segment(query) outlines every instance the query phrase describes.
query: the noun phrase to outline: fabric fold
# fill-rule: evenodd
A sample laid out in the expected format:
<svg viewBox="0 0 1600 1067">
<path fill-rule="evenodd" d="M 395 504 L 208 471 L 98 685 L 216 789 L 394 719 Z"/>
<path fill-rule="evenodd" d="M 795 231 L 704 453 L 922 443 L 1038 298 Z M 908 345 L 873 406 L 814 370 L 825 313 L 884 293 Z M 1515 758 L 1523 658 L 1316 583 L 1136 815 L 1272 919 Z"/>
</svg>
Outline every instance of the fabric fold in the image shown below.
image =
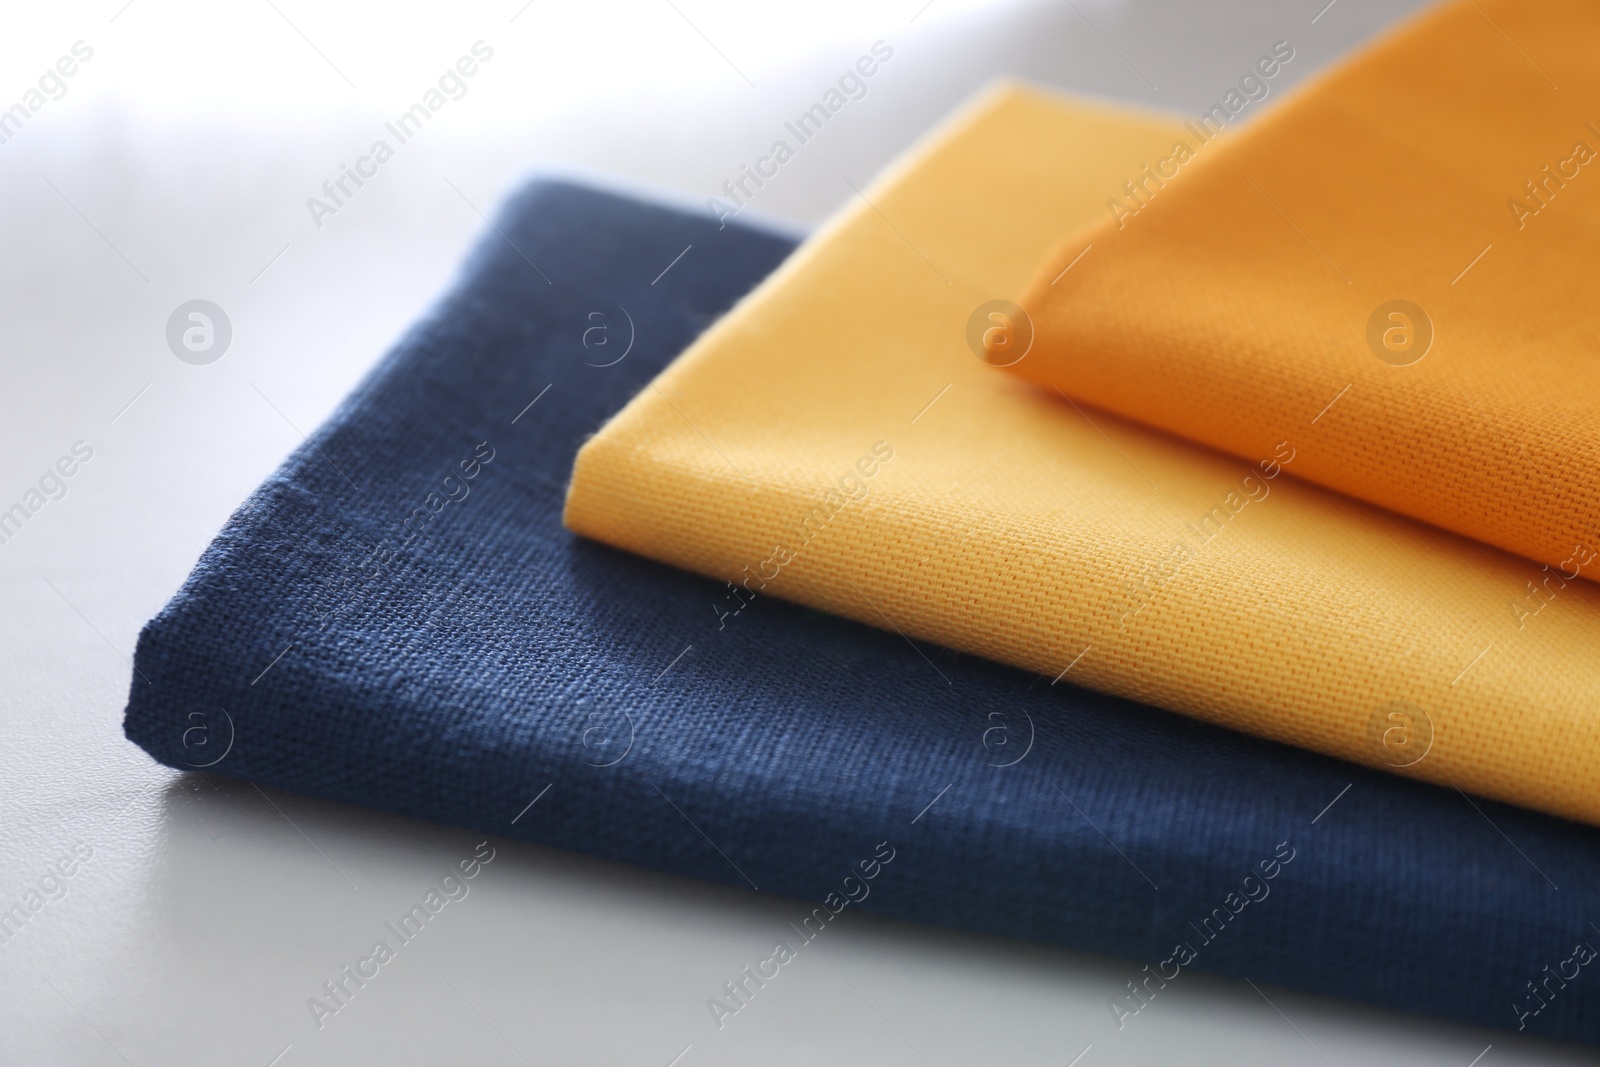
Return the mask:
<svg viewBox="0 0 1600 1067">
<path fill-rule="evenodd" d="M 1038 677 L 768 598 L 728 615 L 723 584 L 575 538 L 560 526 L 564 476 L 580 443 L 793 247 L 789 239 L 595 189 L 537 181 L 502 211 L 456 287 L 230 520 L 176 596 L 140 634 L 126 720 L 127 736 L 165 763 L 794 898 L 793 925 L 774 923 L 772 967 L 808 954 L 839 915 L 857 910 L 1124 957 L 1125 973 L 1107 987 L 1101 1044 L 1147 1024 L 1198 970 L 1545 1036 L 1600 1042 L 1600 985 L 1530 987 L 1600 942 L 1585 921 L 1600 912 L 1600 834 L 1589 828 L 1381 774 Z M 710 986 L 697 995 L 706 1039 L 741 1024 L 747 1005 Z M 898 453 L 870 478 L 887 480 L 909 456 Z M 757 998 L 787 996 L 781 978 Z"/>
<path fill-rule="evenodd" d="M 730 629 L 771 595 L 1290 744 L 1591 823 L 1599 820 L 1600 586 L 1574 581 L 1534 598 L 1525 588 L 1540 572 L 1525 561 L 1296 480 L 1311 433 L 1290 431 L 1244 462 L 1175 440 L 994 371 L 985 341 L 1010 332 L 1025 352 L 1025 322 L 1007 303 L 1058 239 L 1103 211 L 1104 191 L 1174 144 L 1183 126 L 1166 118 L 1068 102 L 1020 87 L 1000 87 L 957 116 L 866 190 L 615 417 L 577 455 L 565 518 L 575 532 L 728 582 L 713 612 Z"/>
<path fill-rule="evenodd" d="M 1036 383 L 1253 462 L 1286 437 L 1297 443 L 1296 475 L 1537 561 L 1509 595 L 1530 612 L 1575 580 L 1600 577 L 1600 299 L 1593 283 L 1600 227 L 1600 8 L 1584 1 L 1456 0 L 1424 15 L 1236 133 L 1190 123 L 1148 176 L 1138 170 L 1102 188 L 1096 210 L 1043 261 L 1020 299 L 1037 334 L 1030 353 L 1007 369 Z"/>
</svg>

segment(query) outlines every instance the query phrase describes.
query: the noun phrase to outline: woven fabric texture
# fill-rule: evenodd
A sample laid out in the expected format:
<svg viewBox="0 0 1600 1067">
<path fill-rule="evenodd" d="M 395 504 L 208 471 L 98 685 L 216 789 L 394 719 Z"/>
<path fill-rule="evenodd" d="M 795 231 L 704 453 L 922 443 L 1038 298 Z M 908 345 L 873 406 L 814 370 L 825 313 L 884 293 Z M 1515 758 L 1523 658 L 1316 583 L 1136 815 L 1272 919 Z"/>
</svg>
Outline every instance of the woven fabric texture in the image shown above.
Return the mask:
<svg viewBox="0 0 1600 1067">
<path fill-rule="evenodd" d="M 1600 586 L 1576 581 L 1522 609 L 1524 585 L 1539 569 L 1519 559 L 1297 481 L 1302 432 L 1273 443 L 1248 464 L 1159 435 L 1003 375 L 977 358 L 991 298 L 1016 290 L 1058 235 L 1100 210 L 1104 188 L 1177 136 L 1173 124 L 1006 88 L 985 98 L 869 190 L 642 393 L 579 452 L 565 518 L 574 531 L 738 585 L 729 606 L 748 591 L 787 599 L 1267 737 L 1592 823 L 1600 818 Z"/>
<path fill-rule="evenodd" d="M 1100 190 L 1093 213 L 1043 263 L 1020 299 L 1038 332 L 1032 352 L 1008 369 L 1042 385 L 1254 462 L 1286 437 L 1297 444 L 1295 474 L 1538 561 L 1508 594 L 1518 610 L 1531 611 L 1574 579 L 1600 577 L 1600 299 L 1593 281 L 1600 225 L 1600 7 L 1586 0 L 1456 0 L 1429 13 L 1236 133 L 1196 120 L 1137 168 Z"/>
<path fill-rule="evenodd" d="M 1600 985 L 1576 984 L 1541 1003 L 1524 986 L 1593 942 L 1584 917 L 1600 914 L 1600 832 L 1568 823 L 1374 772 L 1072 687 L 764 597 L 730 614 L 725 585 L 571 537 L 560 524 L 564 477 L 577 446 L 707 324 L 791 250 L 787 239 L 568 184 L 537 182 L 510 203 L 454 290 L 227 524 L 180 592 L 141 634 L 126 723 L 128 735 L 160 761 L 799 899 L 793 924 L 770 931 L 797 952 L 850 909 L 1123 956 L 1148 1005 L 1122 984 L 1106 989 L 1105 1041 L 1162 1010 L 1162 987 L 1197 969 L 1551 1036 L 1600 1041 Z M 724 990 L 685 989 L 685 1018 L 738 1026 L 709 1006 Z"/>
</svg>

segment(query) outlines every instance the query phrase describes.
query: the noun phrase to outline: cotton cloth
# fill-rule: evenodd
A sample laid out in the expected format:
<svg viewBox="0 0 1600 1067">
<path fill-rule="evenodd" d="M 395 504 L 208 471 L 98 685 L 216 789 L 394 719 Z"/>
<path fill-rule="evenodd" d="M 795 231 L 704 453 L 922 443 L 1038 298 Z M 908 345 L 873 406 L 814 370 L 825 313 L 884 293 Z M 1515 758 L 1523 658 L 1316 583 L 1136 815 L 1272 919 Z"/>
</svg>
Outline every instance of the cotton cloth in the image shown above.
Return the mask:
<svg viewBox="0 0 1600 1067">
<path fill-rule="evenodd" d="M 1106 188 L 1182 135 L 1172 120 L 1076 103 L 1013 86 L 983 97 L 867 190 L 585 445 L 576 461 L 565 520 L 577 533 L 730 582 L 729 611 L 751 595 L 774 596 L 1287 743 L 1592 823 L 1600 816 L 1600 586 L 1581 581 L 1525 592 L 1538 566 L 1296 480 L 1307 432 L 1290 432 L 1247 463 L 1175 440 L 1004 375 L 982 361 L 984 332 L 1021 330 L 990 303 L 1018 289 L 1058 237 L 1101 211 Z"/>
<path fill-rule="evenodd" d="M 317 432 L 236 513 L 137 645 L 126 733 L 161 762 L 794 898 L 794 924 L 770 931 L 797 953 L 849 909 L 1122 956 L 1129 980 L 1202 970 L 1513 1029 L 1534 1000 L 1523 983 L 1570 958 L 1599 908 L 1600 832 L 1236 734 L 763 597 L 727 616 L 725 585 L 574 538 L 560 524 L 565 475 L 577 446 L 725 308 L 791 251 L 789 238 L 590 188 L 542 180 L 512 199 L 455 287 Z M 1600 1041 L 1600 983 L 1575 982 L 1522 1022 L 1526 1032 Z M 1104 1041 L 1149 1020 L 1122 982 L 1107 990 Z"/>
<path fill-rule="evenodd" d="M 1095 208 L 1040 266 L 1021 300 L 1038 334 L 1031 353 L 1008 369 L 1043 386 L 1254 461 L 1286 437 L 1296 443 L 1295 474 L 1537 561 L 1507 594 L 1518 610 L 1531 610 L 1574 580 L 1600 577 L 1600 299 L 1595 286 L 1600 202 L 1600 7 L 1585 0 L 1458 0 L 1430 12 L 1240 130 L 1212 136 L 1226 113 L 1189 123 L 1168 147 L 1100 191 Z"/>
</svg>

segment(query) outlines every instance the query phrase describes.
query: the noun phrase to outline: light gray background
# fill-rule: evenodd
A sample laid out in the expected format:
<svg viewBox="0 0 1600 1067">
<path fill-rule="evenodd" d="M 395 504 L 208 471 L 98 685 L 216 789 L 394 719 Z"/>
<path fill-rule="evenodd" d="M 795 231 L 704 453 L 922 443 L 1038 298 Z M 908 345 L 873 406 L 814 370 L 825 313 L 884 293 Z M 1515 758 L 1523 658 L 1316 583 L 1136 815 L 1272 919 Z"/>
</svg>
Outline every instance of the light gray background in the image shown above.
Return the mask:
<svg viewBox="0 0 1600 1067">
<path fill-rule="evenodd" d="M 810 905 L 672 878 L 497 839 L 494 863 L 321 1031 L 305 1002 L 482 836 L 158 767 L 122 737 L 120 720 L 137 629 L 172 593 L 224 519 L 440 291 L 502 194 L 542 159 L 606 169 L 704 201 L 880 37 L 896 49 L 869 89 L 758 194 L 757 208 L 777 218 L 815 224 L 950 108 L 998 73 L 1192 114 L 1212 102 L 1278 38 L 1297 49 L 1277 88 L 1305 79 L 1413 6 L 1369 0 L 1271 2 L 811 3 L 784 6 L 660 0 L 618 5 L 507 2 L 429 6 L 111 1 L 9 11 L 0 51 L 0 107 L 80 38 L 97 50 L 68 86 L 0 150 L 0 509 L 13 503 L 76 439 L 91 442 L 95 456 L 0 554 L 0 907 L 10 907 L 62 849 L 86 841 L 95 856 L 0 953 L 0 1064 L 138 1064 L 732 1064 L 1431 1064 L 1484 1066 L 1581 1062 L 1577 1051 L 1418 1018 L 1195 976 L 1119 1033 L 1104 1003 L 1128 973 L 1120 962 L 850 915 L 719 1033 L 704 1003 Z M 334 218 L 314 228 L 304 202 L 478 38 L 495 47 L 495 59 Z M 209 367 L 180 363 L 163 342 L 167 315 L 194 297 L 220 303 L 235 329 L 231 350 Z"/>
</svg>

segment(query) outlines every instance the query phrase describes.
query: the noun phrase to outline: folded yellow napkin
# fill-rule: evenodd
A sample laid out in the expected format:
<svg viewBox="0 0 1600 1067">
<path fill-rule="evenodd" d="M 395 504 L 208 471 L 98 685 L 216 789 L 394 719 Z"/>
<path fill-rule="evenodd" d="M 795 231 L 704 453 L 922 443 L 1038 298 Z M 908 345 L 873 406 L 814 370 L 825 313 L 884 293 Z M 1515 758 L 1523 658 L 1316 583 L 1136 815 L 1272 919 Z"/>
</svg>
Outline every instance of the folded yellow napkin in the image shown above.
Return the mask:
<svg viewBox="0 0 1600 1067">
<path fill-rule="evenodd" d="M 1600 157 L 1600 5 L 1590 0 L 1461 0 L 1431 12 L 1239 132 L 1208 143 L 1213 124 L 1191 123 L 1180 136 L 1189 151 L 1101 187 L 1098 210 L 1048 258 L 1021 299 L 1038 333 L 1033 349 L 1010 369 L 1039 384 L 1251 460 L 1288 437 L 1298 446 L 1295 474 L 1547 564 L 1534 581 L 1600 577 Z"/>
<path fill-rule="evenodd" d="M 761 624 L 762 597 L 777 596 L 1030 669 L 1053 681 L 1084 684 L 1264 736 L 1592 822 L 1599 822 L 1600 587 L 1577 581 L 1543 592 L 1519 615 L 1527 581 L 1541 573 L 1527 562 L 1295 480 L 1310 433 L 1298 427 L 1244 462 L 1165 437 L 997 372 L 978 358 L 986 334 L 1026 347 L 1025 325 L 993 302 L 1017 291 L 1057 239 L 1102 211 L 1106 192 L 1184 135 L 1177 122 L 1002 86 L 968 108 L 852 201 L 777 272 L 702 337 L 578 453 L 565 518 L 574 532 L 730 582 L 705 611 L 727 628 Z"/>
</svg>

